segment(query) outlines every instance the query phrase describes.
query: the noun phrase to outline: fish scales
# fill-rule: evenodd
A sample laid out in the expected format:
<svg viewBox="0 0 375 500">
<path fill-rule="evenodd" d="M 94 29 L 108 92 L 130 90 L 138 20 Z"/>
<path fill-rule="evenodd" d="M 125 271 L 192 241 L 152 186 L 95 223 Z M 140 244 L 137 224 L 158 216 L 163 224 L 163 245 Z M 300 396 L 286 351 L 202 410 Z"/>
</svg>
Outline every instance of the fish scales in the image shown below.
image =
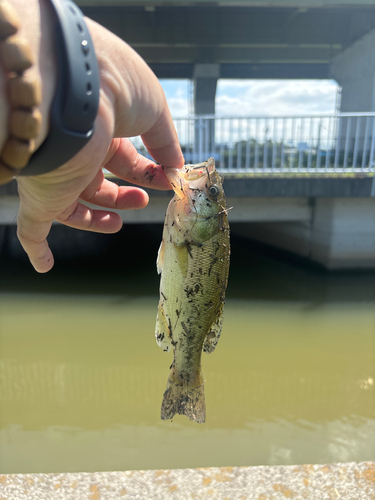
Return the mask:
<svg viewBox="0 0 375 500">
<path fill-rule="evenodd" d="M 160 297 L 155 334 L 158 344 L 167 352 L 173 347 L 174 357 L 162 403 L 161 419 L 170 419 L 176 414 L 182 414 L 197 422 L 205 422 L 204 382 L 201 367 L 201 352 L 212 352 L 215 348 L 221 333 L 226 286 L 228 277 L 230 248 L 229 239 L 229 229 L 222 180 L 216 171 L 213 158 L 208 161 L 198 165 L 189 165 L 180 170 L 176 169 L 166 173 L 175 191 L 175 196 L 171 201 L 167 210 L 163 233 L 163 238 L 158 257 L 158 271 L 161 272 Z"/>
</svg>

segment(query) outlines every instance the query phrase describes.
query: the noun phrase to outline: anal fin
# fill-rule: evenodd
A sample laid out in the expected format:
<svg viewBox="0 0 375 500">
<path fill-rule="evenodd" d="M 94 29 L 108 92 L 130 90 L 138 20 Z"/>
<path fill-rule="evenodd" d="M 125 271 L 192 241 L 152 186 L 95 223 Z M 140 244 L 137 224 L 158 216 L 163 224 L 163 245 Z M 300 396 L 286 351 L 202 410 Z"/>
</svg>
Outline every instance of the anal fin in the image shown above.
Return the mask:
<svg viewBox="0 0 375 500">
<path fill-rule="evenodd" d="M 222 329 L 223 319 L 223 314 L 224 304 L 222 304 L 212 324 L 210 329 L 206 335 L 203 345 L 203 352 L 210 353 L 214 351 L 216 347 L 220 337 Z"/>
</svg>

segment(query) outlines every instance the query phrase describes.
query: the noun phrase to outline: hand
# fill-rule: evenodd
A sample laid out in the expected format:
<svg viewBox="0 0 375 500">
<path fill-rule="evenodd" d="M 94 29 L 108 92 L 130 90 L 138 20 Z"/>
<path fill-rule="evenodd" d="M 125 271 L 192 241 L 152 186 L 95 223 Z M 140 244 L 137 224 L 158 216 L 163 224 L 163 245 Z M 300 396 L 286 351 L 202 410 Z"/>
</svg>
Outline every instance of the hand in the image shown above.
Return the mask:
<svg viewBox="0 0 375 500">
<path fill-rule="evenodd" d="M 140 209 L 148 204 L 147 192 L 135 187 L 120 187 L 104 178 L 102 166 L 120 178 L 137 184 L 160 189 L 171 189 L 161 166 L 138 154 L 130 141 L 123 138 L 140 135 L 148 151 L 156 161 L 166 167 L 181 167 L 184 162 L 176 133 L 163 91 L 156 77 L 144 62 L 127 44 L 98 24 L 86 19 L 95 46 L 101 77 L 101 89 L 99 109 L 94 137 L 73 159 L 53 172 L 39 176 L 17 178 L 20 198 L 20 209 L 17 222 L 18 228 L 18 237 L 34 268 L 41 273 L 49 271 L 54 265 L 53 256 L 46 239 L 54 220 L 74 228 L 105 233 L 118 232 L 122 226 L 122 218 L 109 209 Z M 94 210 L 82 204 L 79 200 L 101 206 L 105 210 Z M 48 84 L 48 75 L 41 70 L 43 84 Z"/>
</svg>

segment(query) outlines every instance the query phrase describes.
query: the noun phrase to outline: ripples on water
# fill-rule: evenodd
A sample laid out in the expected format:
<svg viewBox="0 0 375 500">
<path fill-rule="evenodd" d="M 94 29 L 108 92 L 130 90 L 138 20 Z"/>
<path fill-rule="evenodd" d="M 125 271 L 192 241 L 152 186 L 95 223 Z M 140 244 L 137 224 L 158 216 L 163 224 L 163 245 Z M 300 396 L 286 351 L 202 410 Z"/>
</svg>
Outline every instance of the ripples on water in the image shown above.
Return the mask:
<svg viewBox="0 0 375 500">
<path fill-rule="evenodd" d="M 152 226 L 139 227 L 133 226 L 112 237 L 84 236 L 97 253 L 90 257 L 70 246 L 63 237 L 57 246 L 64 247 L 52 273 L 39 276 L 30 269 L 12 239 L 0 256 L 0 472 L 49 472 L 170 468 L 233 465 L 316 463 L 375 460 L 375 298 L 374 273 L 328 274 L 233 237 L 232 260 L 223 334 L 216 351 L 210 355 L 203 355 L 203 370 L 206 382 L 207 424 L 197 425 L 180 416 L 169 422 L 161 422 L 159 413 L 172 356 L 161 351 L 155 343 L 153 334 L 158 297 L 158 279 L 154 264 L 162 228 Z M 68 251 L 70 259 L 62 258 Z"/>
</svg>

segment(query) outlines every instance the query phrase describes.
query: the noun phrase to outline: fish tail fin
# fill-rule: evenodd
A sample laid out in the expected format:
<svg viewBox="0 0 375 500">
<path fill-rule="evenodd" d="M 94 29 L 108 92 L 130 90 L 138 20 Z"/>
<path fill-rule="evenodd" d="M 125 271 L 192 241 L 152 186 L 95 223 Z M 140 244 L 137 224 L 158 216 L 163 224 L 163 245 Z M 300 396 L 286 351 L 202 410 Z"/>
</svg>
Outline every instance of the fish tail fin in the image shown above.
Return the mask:
<svg viewBox="0 0 375 500">
<path fill-rule="evenodd" d="M 165 420 L 172 419 L 175 414 L 186 415 L 189 419 L 199 423 L 204 423 L 206 414 L 205 404 L 204 385 L 203 375 L 200 369 L 195 375 L 188 380 L 184 380 L 184 377 L 176 371 L 176 367 L 172 366 L 163 398 L 161 409 L 161 419 Z"/>
</svg>

